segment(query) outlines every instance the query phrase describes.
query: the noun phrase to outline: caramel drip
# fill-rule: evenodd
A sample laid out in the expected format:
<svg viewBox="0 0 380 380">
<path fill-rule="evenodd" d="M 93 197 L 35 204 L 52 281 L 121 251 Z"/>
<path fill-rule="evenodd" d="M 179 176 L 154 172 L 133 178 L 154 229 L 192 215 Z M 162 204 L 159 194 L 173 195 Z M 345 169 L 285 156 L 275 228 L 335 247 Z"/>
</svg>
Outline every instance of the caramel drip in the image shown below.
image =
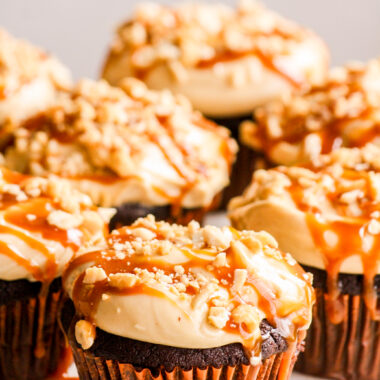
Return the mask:
<svg viewBox="0 0 380 380">
<path fill-rule="evenodd" d="M 293 366 L 292 361 L 294 361 L 297 350 L 300 350 L 300 347 L 306 336 L 306 330 L 298 330 L 296 339 L 288 345 L 287 351 L 282 354 L 282 358 L 277 378 L 279 380 L 286 380 L 290 378 L 291 373 Z"/>
<path fill-rule="evenodd" d="M 46 352 L 45 345 L 43 337 L 44 337 L 45 316 L 46 310 L 46 303 L 50 285 L 51 281 L 47 282 L 43 282 L 38 297 L 39 300 L 38 305 L 38 323 L 36 335 L 36 346 L 34 350 L 34 354 L 36 358 L 41 358 L 45 356 Z"/>
<path fill-rule="evenodd" d="M 47 380 L 79 380 L 79 378 L 77 377 L 69 377 L 67 374 L 70 367 L 73 363 L 73 357 L 71 348 L 68 345 L 63 351 L 58 367 L 54 373 L 50 375 L 49 375 Z"/>
<path fill-rule="evenodd" d="M 359 255 L 363 267 L 364 285 L 364 298 L 366 305 L 369 309 L 374 320 L 380 320 L 380 311 L 377 307 L 377 296 L 374 287 L 374 279 L 380 259 L 380 236 L 369 234 L 368 227 L 371 213 L 380 209 L 371 199 L 362 198 L 360 205 L 363 214 L 359 217 L 349 217 L 349 206 L 339 203 L 339 193 L 327 194 L 328 199 L 333 205 L 339 216 L 333 220 L 323 215 L 323 211 L 316 206 L 311 207 L 303 201 L 303 189 L 295 180 L 289 189 L 296 206 L 306 214 L 306 221 L 312 237 L 322 256 L 327 274 L 327 285 L 328 291 L 327 300 L 327 312 L 332 323 L 340 323 L 345 315 L 342 295 L 338 286 L 338 277 L 342 263 L 350 256 Z M 346 170 L 342 179 L 364 180 L 367 193 L 370 192 L 368 173 Z M 336 180 L 335 189 L 339 189 L 339 181 Z"/>
<path fill-rule="evenodd" d="M 160 256 L 151 256 L 148 261 L 144 255 L 132 255 L 123 259 L 119 258 L 112 249 L 93 252 L 77 257 L 71 264 L 64 275 L 64 282 L 80 267 L 89 265 L 102 268 L 108 276 L 115 273 L 134 273 L 134 269 L 147 270 L 153 273 L 160 269 L 166 275 L 173 274 L 173 264 L 163 261 Z M 94 323 L 93 319 L 103 294 L 123 295 L 127 296 L 133 294 L 147 294 L 157 297 L 170 299 L 165 292 L 145 284 L 138 284 L 131 288 L 113 288 L 107 280 L 99 281 L 89 286 L 84 283 L 85 271 L 75 281 L 72 293 L 72 298 L 79 315 Z M 210 266 L 218 252 L 205 249 L 194 250 L 192 246 L 184 246 L 179 248 L 188 260 L 181 264 L 186 274 L 191 272 L 193 268 L 203 268 L 208 271 L 217 279 L 219 284 L 229 293 L 230 299 L 236 306 L 240 304 L 245 303 L 233 285 L 235 269 L 239 268 L 246 269 L 245 265 L 241 263 L 238 255 L 234 253 L 232 247 L 225 250 L 228 266 L 222 267 Z M 278 301 L 264 281 L 250 273 L 246 285 L 252 287 L 259 296 L 259 307 L 264 312 L 269 323 L 276 326 L 277 318 L 283 318 L 287 315 L 278 315 Z M 237 334 L 243 337 L 245 347 L 252 353 L 259 354 L 261 346 L 261 339 L 251 334 L 243 324 L 235 324 L 230 322 L 223 328 L 227 332 Z M 115 243 L 123 243 L 136 239 L 128 231 L 132 226 L 119 230 L 120 234 L 110 236 L 109 243 L 111 247 Z M 302 276 L 305 272 L 298 266 L 292 266 L 284 260 L 284 264 L 289 271 L 304 281 Z M 295 323 L 295 329 L 291 333 L 296 334 L 298 329 L 307 324 L 307 315 L 299 317 Z M 189 284 L 186 289 L 187 294 L 196 296 L 199 292 Z M 166 240 L 156 233 L 156 240 Z M 312 303 L 312 294 L 306 302 Z M 297 339 L 295 335 L 288 338 L 289 340 Z M 232 232 L 239 235 L 239 232 L 231 228 Z"/>
</svg>

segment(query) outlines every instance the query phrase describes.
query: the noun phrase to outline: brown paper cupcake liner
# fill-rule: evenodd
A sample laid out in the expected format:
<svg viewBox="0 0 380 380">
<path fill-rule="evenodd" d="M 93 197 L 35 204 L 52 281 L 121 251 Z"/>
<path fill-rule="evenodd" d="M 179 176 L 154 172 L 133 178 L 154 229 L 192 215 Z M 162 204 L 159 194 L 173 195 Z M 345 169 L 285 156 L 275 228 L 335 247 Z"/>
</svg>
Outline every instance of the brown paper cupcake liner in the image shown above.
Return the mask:
<svg viewBox="0 0 380 380">
<path fill-rule="evenodd" d="M 274 355 L 266 360 L 260 365 L 256 366 L 238 365 L 234 367 L 226 366 L 222 366 L 219 368 L 209 366 L 205 368 L 193 368 L 189 370 L 185 370 L 178 367 L 169 372 L 163 369 L 158 373 L 153 373 L 148 369 L 143 369 L 137 368 L 130 364 L 122 363 L 115 360 L 108 360 L 94 355 L 79 348 L 75 345 L 72 345 L 74 358 L 78 371 L 81 380 L 180 380 L 276 380 L 280 380 L 278 376 L 282 359 L 284 354 L 280 354 Z M 287 380 L 288 377 L 280 379 Z"/>
<path fill-rule="evenodd" d="M 326 296 L 322 288 L 316 288 L 316 303 L 313 310 L 313 319 L 305 343 L 305 351 L 301 353 L 296 365 L 296 370 L 311 375 L 342 380 L 380 380 L 380 322 L 372 319 L 361 295 L 342 294 L 342 301 L 345 312 L 345 317 L 342 323 L 334 324 L 328 318 Z"/>
<path fill-rule="evenodd" d="M 41 291 L 38 296 L 11 301 L 0 305 L 0 380 L 34 380 L 45 379 L 48 374 L 54 372 L 64 351 L 66 345 L 64 336 L 59 327 L 57 320 L 58 309 L 61 301 L 62 291 L 50 288 L 44 296 Z"/>
</svg>

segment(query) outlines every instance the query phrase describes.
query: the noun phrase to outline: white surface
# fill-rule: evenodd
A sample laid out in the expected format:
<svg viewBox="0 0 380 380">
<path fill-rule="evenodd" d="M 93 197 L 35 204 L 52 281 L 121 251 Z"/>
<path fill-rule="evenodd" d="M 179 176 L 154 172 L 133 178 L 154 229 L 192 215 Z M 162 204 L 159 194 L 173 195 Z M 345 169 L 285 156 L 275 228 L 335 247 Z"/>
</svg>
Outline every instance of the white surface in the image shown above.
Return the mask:
<svg viewBox="0 0 380 380">
<path fill-rule="evenodd" d="M 6 28 L 15 35 L 26 38 L 56 53 L 73 71 L 76 77 L 85 76 L 96 77 L 99 73 L 107 45 L 111 39 L 112 33 L 117 24 L 126 19 L 136 4 L 142 2 L 137 0 L 113 0 L 105 1 L 83 0 L 67 0 L 63 1 L 55 0 L 0 0 L 0 25 Z M 332 51 L 332 59 L 334 64 L 339 64 L 351 59 L 360 59 L 364 60 L 380 54 L 380 24 L 377 19 L 380 12 L 380 1 L 376 0 L 320 0 L 316 1 L 294 0 L 262 0 L 262 2 L 285 15 L 315 30 L 325 39 Z M 174 0 L 160 0 L 159 2 L 168 4 L 178 2 Z M 219 0 L 225 3 L 233 4 L 238 0 Z"/>
</svg>

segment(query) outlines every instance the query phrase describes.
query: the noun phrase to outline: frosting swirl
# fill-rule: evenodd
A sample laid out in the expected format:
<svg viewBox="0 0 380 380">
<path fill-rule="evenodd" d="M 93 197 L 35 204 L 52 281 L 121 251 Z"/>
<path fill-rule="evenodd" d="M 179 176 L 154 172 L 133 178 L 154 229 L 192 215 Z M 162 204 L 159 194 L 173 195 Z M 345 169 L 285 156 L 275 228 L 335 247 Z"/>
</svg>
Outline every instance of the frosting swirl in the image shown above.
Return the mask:
<svg viewBox="0 0 380 380">
<path fill-rule="evenodd" d="M 0 28 L 0 128 L 1 126 L 0 138 L 4 138 L 9 128 L 14 127 L 14 124 L 44 110 L 53 103 L 61 90 L 69 88 L 71 84 L 71 76 L 67 68 L 62 65 L 58 60 L 25 41 L 14 38 L 5 31 Z"/>
<path fill-rule="evenodd" d="M 342 313 L 342 308 L 338 283 L 339 272 L 364 275 L 364 298 L 375 319 L 379 318 L 376 306 L 376 297 L 373 283 L 375 275 L 380 273 L 380 148 L 370 144 L 362 148 L 343 148 L 321 157 L 315 162 L 306 166 L 280 167 L 266 171 L 262 170 L 255 172 L 252 183 L 241 197 L 233 199 L 229 206 L 230 217 L 233 225 L 238 228 L 264 229 L 273 234 L 278 241 L 281 249 L 288 251 L 302 264 L 327 270 L 331 318 L 339 323 Z"/>
<path fill-rule="evenodd" d="M 370 142 L 379 144 L 380 108 L 380 58 L 366 63 L 350 63 L 345 66 L 332 69 L 325 84 L 321 86 L 315 86 L 306 91 L 296 93 L 281 100 L 271 102 L 255 111 L 254 116 L 254 121 L 243 122 L 240 128 L 241 141 L 256 150 L 261 151 L 273 162 L 277 164 L 290 165 L 309 161 L 321 154 L 326 154 L 341 147 L 361 147 Z"/>
<path fill-rule="evenodd" d="M 55 278 L 60 276 L 64 268 L 81 247 L 93 246 L 104 242 L 104 237 L 107 230 L 107 224 L 114 211 L 110 209 L 98 209 L 94 207 L 89 197 L 71 189 L 66 183 L 54 177 L 46 178 L 31 177 L 0 168 L 0 279 L 9 281 L 24 279 L 49 283 Z"/>
<path fill-rule="evenodd" d="M 266 318 L 290 344 L 309 326 L 314 295 L 310 283 L 311 277 L 302 270 L 291 257 L 280 252 L 274 239 L 266 232 L 238 231 L 229 227 L 220 228 L 209 226 L 202 228 L 194 221 L 187 226 L 171 225 L 164 222 L 156 222 L 152 216 L 138 220 L 132 225 L 112 232 L 105 247 L 98 250 L 91 250 L 74 260 L 64 275 L 64 286 L 73 300 L 79 317 L 85 320 L 77 321 L 76 333 L 78 342 L 85 348 L 90 348 L 96 336 L 87 334 L 91 323 L 103 330 L 116 335 L 147 342 L 185 348 L 210 348 L 236 342 L 242 343 L 252 364 L 260 358 L 261 350 L 260 322 Z"/>
<path fill-rule="evenodd" d="M 324 79 L 328 64 L 328 51 L 324 44 L 314 33 L 285 19 L 255 2 L 241 1 L 236 10 L 220 4 L 182 4 L 172 8 L 152 3 L 145 3 L 137 8 L 131 20 L 120 26 L 113 40 L 102 76 L 115 86 L 125 76 L 137 76 L 146 82 L 149 87 L 157 89 L 168 88 L 189 98 L 195 108 L 212 117 L 224 117 L 251 113 L 253 108 L 292 90 L 313 83 L 319 83 Z"/>
<path fill-rule="evenodd" d="M 210 206 L 214 198 L 229 182 L 229 173 L 237 148 L 227 130 L 203 118 L 198 112 L 194 112 L 186 99 L 180 96 L 174 96 L 168 91 L 156 92 L 148 90 L 142 82 L 131 78 L 124 81 L 121 88 L 111 87 L 104 81 L 83 80 L 59 102 L 37 117 L 28 120 L 14 132 L 14 142 L 4 152 L 4 162 L 7 167 L 21 172 L 42 175 L 53 173 L 67 179 L 73 186 L 90 195 L 95 203 L 106 207 L 120 205 L 127 202 L 135 202 L 147 205 L 165 205 L 172 204 L 187 208 L 206 207 Z"/>
</svg>

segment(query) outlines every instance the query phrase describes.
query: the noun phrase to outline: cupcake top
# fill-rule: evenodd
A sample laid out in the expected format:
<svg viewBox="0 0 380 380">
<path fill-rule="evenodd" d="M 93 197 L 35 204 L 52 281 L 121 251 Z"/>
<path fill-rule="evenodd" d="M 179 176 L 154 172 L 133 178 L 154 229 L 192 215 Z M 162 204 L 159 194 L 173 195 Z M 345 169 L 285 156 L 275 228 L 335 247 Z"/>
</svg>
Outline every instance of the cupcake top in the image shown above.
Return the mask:
<svg viewBox="0 0 380 380">
<path fill-rule="evenodd" d="M 274 101 L 256 110 L 254 116 L 254 122 L 250 121 L 244 122 L 241 126 L 240 133 L 242 142 L 256 150 L 261 151 L 274 163 L 286 165 L 305 162 L 313 159 L 322 153 L 326 154 L 340 147 L 360 147 L 370 142 L 379 144 L 378 138 L 380 122 L 380 58 L 366 64 L 360 63 L 353 63 L 331 70 L 327 82 L 322 86 L 316 86 L 305 92 L 292 95 L 280 101 Z"/>
<path fill-rule="evenodd" d="M 1 132 L 0 137 L 4 134 L 9 127 L 8 123 L 14 123 L 24 119 L 45 109 L 52 104 L 60 90 L 68 88 L 71 82 L 71 77 L 68 69 L 61 64 L 58 60 L 25 41 L 17 39 L 10 35 L 5 31 L 0 28 L 0 122 Z"/>
<path fill-rule="evenodd" d="M 144 3 L 137 8 L 131 20 L 120 26 L 113 41 L 103 72 L 103 77 L 113 84 L 117 84 L 123 77 L 133 75 L 141 78 L 153 89 L 167 88 L 187 96 L 195 107 L 209 116 L 222 117 L 249 114 L 253 108 L 284 93 L 311 83 L 319 83 L 325 76 L 328 64 L 328 52 L 322 41 L 310 31 L 291 22 L 253 1 L 240 1 L 236 10 L 221 4 L 194 3 L 182 4 L 172 8 L 154 3 Z"/>
<path fill-rule="evenodd" d="M 112 232 L 105 247 L 96 251 L 89 251 L 73 261 L 64 276 L 64 286 L 73 300 L 79 317 L 76 327 L 76 339 L 86 349 L 92 346 L 95 338 L 94 326 L 115 335 L 146 342 L 184 348 L 210 348 L 241 342 L 253 364 L 261 358 L 261 343 L 264 338 L 260 334 L 260 322 L 266 319 L 290 344 L 308 327 L 311 317 L 311 309 L 314 298 L 311 284 L 311 276 L 303 271 L 291 256 L 282 254 L 277 248 L 277 242 L 266 232 L 238 231 L 230 227 L 220 228 L 209 226 L 202 228 L 194 220 L 187 226 L 171 225 L 165 222 L 156 222 L 153 216 L 138 219 L 133 225 Z"/>
<path fill-rule="evenodd" d="M 254 173 L 252 183 L 242 196 L 232 200 L 229 206 L 231 222 L 237 228 L 264 229 L 275 236 L 281 249 L 291 253 L 298 262 L 305 265 L 326 270 L 329 278 L 329 290 L 336 296 L 338 292 L 338 273 L 364 274 L 365 294 L 367 305 L 376 314 L 376 298 L 373 287 L 374 276 L 380 272 L 380 148 L 370 144 L 362 148 L 342 148 L 320 158 L 319 162 L 306 166 L 280 167 L 266 171 L 260 170 Z"/>
<path fill-rule="evenodd" d="M 44 113 L 27 121 L 15 131 L 13 144 L 4 152 L 4 162 L 6 166 L 20 172 L 41 175 L 52 173 L 67 178 L 73 186 L 90 195 L 95 203 L 104 206 L 116 206 L 128 202 L 136 202 L 148 205 L 162 205 L 173 204 L 189 208 L 210 206 L 214 197 L 229 183 L 229 171 L 237 149 L 235 141 L 230 139 L 228 131 L 205 119 L 198 113 L 193 111 L 187 100 L 180 96 L 174 96 L 168 91 L 156 92 L 148 90 L 144 84 L 134 79 L 126 79 L 120 88 L 113 88 L 104 81 L 83 80 L 63 99 Z"/>
<path fill-rule="evenodd" d="M 24 279 L 35 281 L 49 282 L 62 274 L 63 269 L 81 247 L 93 246 L 104 242 L 108 222 L 113 213 L 113 209 L 98 209 L 94 207 L 89 197 L 71 189 L 68 184 L 54 177 L 48 178 L 31 177 L 10 171 L 0 166 L 0 279 L 10 281 Z"/>
</svg>

